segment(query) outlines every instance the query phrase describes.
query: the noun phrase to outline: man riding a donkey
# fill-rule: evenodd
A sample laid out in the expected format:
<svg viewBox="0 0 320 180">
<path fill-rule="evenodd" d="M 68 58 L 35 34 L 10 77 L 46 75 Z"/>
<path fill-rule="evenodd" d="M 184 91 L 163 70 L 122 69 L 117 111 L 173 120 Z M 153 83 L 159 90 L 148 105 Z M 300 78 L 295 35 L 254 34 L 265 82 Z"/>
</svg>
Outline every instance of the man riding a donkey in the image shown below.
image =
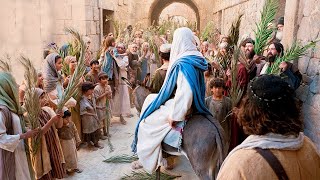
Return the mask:
<svg viewBox="0 0 320 180">
<path fill-rule="evenodd" d="M 138 163 L 150 174 L 160 167 L 163 163 L 162 151 L 181 150 L 186 154 L 195 172 L 200 179 L 213 179 L 226 154 L 224 133 L 218 121 L 212 118 L 211 114 L 205 105 L 205 93 L 204 72 L 207 68 L 207 63 L 200 52 L 197 49 L 195 38 L 191 30 L 187 28 L 180 28 L 175 31 L 171 49 L 169 65 L 164 83 L 158 94 L 150 94 L 146 99 L 142 108 L 141 114 L 136 128 L 132 151 L 138 155 L 139 159 Z"/>
</svg>

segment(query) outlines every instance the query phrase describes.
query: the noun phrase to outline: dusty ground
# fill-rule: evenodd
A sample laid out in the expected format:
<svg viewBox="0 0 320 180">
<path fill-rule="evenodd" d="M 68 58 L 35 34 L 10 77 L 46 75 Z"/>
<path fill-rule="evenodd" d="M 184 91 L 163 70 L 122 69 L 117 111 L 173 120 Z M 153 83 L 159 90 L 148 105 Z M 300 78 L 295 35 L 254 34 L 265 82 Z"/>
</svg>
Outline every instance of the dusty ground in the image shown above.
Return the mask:
<svg viewBox="0 0 320 180">
<path fill-rule="evenodd" d="M 111 129 L 111 142 L 114 147 L 114 151 L 110 153 L 109 148 L 107 144 L 107 140 L 101 141 L 104 146 L 104 148 L 96 151 L 92 151 L 86 148 L 83 148 L 78 151 L 79 164 L 79 168 L 83 170 L 83 172 L 79 174 L 75 173 L 75 174 L 64 179 L 69 180 L 90 180 L 88 179 L 97 180 L 118 180 L 126 174 L 130 174 L 131 170 L 131 164 L 112 164 L 103 162 L 103 160 L 112 156 L 125 154 L 132 155 L 130 148 L 131 143 L 133 138 L 135 126 L 138 119 L 135 108 L 130 111 L 132 111 L 135 116 L 132 118 L 125 118 L 127 122 L 127 125 L 123 125 L 118 122 L 119 118 L 114 118 Z M 185 157 L 178 157 L 177 162 L 175 169 L 167 173 L 181 176 L 181 178 L 176 179 L 183 180 L 190 180 L 197 179 L 188 161 Z"/>
</svg>

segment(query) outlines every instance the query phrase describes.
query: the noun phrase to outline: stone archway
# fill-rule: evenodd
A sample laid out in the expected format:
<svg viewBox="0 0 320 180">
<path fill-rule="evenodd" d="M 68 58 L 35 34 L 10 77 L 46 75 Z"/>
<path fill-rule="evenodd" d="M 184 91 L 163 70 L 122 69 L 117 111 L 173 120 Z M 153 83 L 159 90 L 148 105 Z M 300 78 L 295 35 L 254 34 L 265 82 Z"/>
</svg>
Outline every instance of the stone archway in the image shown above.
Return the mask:
<svg viewBox="0 0 320 180">
<path fill-rule="evenodd" d="M 168 6 L 173 3 L 183 3 L 187 5 L 194 11 L 196 15 L 197 27 L 198 31 L 200 28 L 200 16 L 198 7 L 194 1 L 192 0 L 173 0 L 175 1 L 169 0 L 155 0 L 152 4 L 149 11 L 149 19 L 151 20 L 150 23 L 151 25 L 154 21 L 155 24 L 158 24 L 160 15 L 163 10 L 164 9 Z"/>
</svg>

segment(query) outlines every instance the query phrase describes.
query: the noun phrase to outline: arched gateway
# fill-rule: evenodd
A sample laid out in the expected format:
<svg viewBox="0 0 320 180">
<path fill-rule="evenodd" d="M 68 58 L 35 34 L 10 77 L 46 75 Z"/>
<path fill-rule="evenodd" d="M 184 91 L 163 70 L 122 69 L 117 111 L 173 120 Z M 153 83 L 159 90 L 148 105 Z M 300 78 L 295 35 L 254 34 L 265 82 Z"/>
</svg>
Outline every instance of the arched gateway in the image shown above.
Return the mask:
<svg viewBox="0 0 320 180">
<path fill-rule="evenodd" d="M 197 25 L 197 29 L 200 29 L 200 18 L 199 9 L 196 3 L 192 0 L 173 0 L 175 1 L 169 0 L 155 0 L 151 5 L 149 12 L 150 25 L 151 24 L 153 23 L 158 24 L 160 15 L 163 10 L 164 9 L 173 3 L 183 3 L 187 5 L 195 12 L 196 16 Z"/>
</svg>

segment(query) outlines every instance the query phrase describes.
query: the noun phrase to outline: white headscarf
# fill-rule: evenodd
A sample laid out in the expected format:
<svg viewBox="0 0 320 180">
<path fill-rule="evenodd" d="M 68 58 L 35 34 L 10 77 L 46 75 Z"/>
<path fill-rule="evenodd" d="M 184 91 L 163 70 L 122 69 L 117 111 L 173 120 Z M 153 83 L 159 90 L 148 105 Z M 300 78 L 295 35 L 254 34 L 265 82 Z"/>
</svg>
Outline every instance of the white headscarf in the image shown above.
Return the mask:
<svg viewBox="0 0 320 180">
<path fill-rule="evenodd" d="M 182 27 L 175 30 L 171 47 L 170 55 L 170 59 L 168 69 L 166 76 L 167 79 L 168 74 L 170 71 L 173 64 L 179 59 L 186 56 L 193 55 L 202 57 L 202 55 L 197 49 L 195 37 L 190 29 L 186 27 Z"/>
<path fill-rule="evenodd" d="M 43 72 L 44 80 L 44 88 L 45 92 L 49 92 L 48 93 L 56 89 L 57 85 L 58 82 L 61 81 L 61 76 L 57 70 L 55 66 L 55 58 L 60 55 L 56 53 L 51 53 L 46 57 L 45 64 Z"/>
</svg>

